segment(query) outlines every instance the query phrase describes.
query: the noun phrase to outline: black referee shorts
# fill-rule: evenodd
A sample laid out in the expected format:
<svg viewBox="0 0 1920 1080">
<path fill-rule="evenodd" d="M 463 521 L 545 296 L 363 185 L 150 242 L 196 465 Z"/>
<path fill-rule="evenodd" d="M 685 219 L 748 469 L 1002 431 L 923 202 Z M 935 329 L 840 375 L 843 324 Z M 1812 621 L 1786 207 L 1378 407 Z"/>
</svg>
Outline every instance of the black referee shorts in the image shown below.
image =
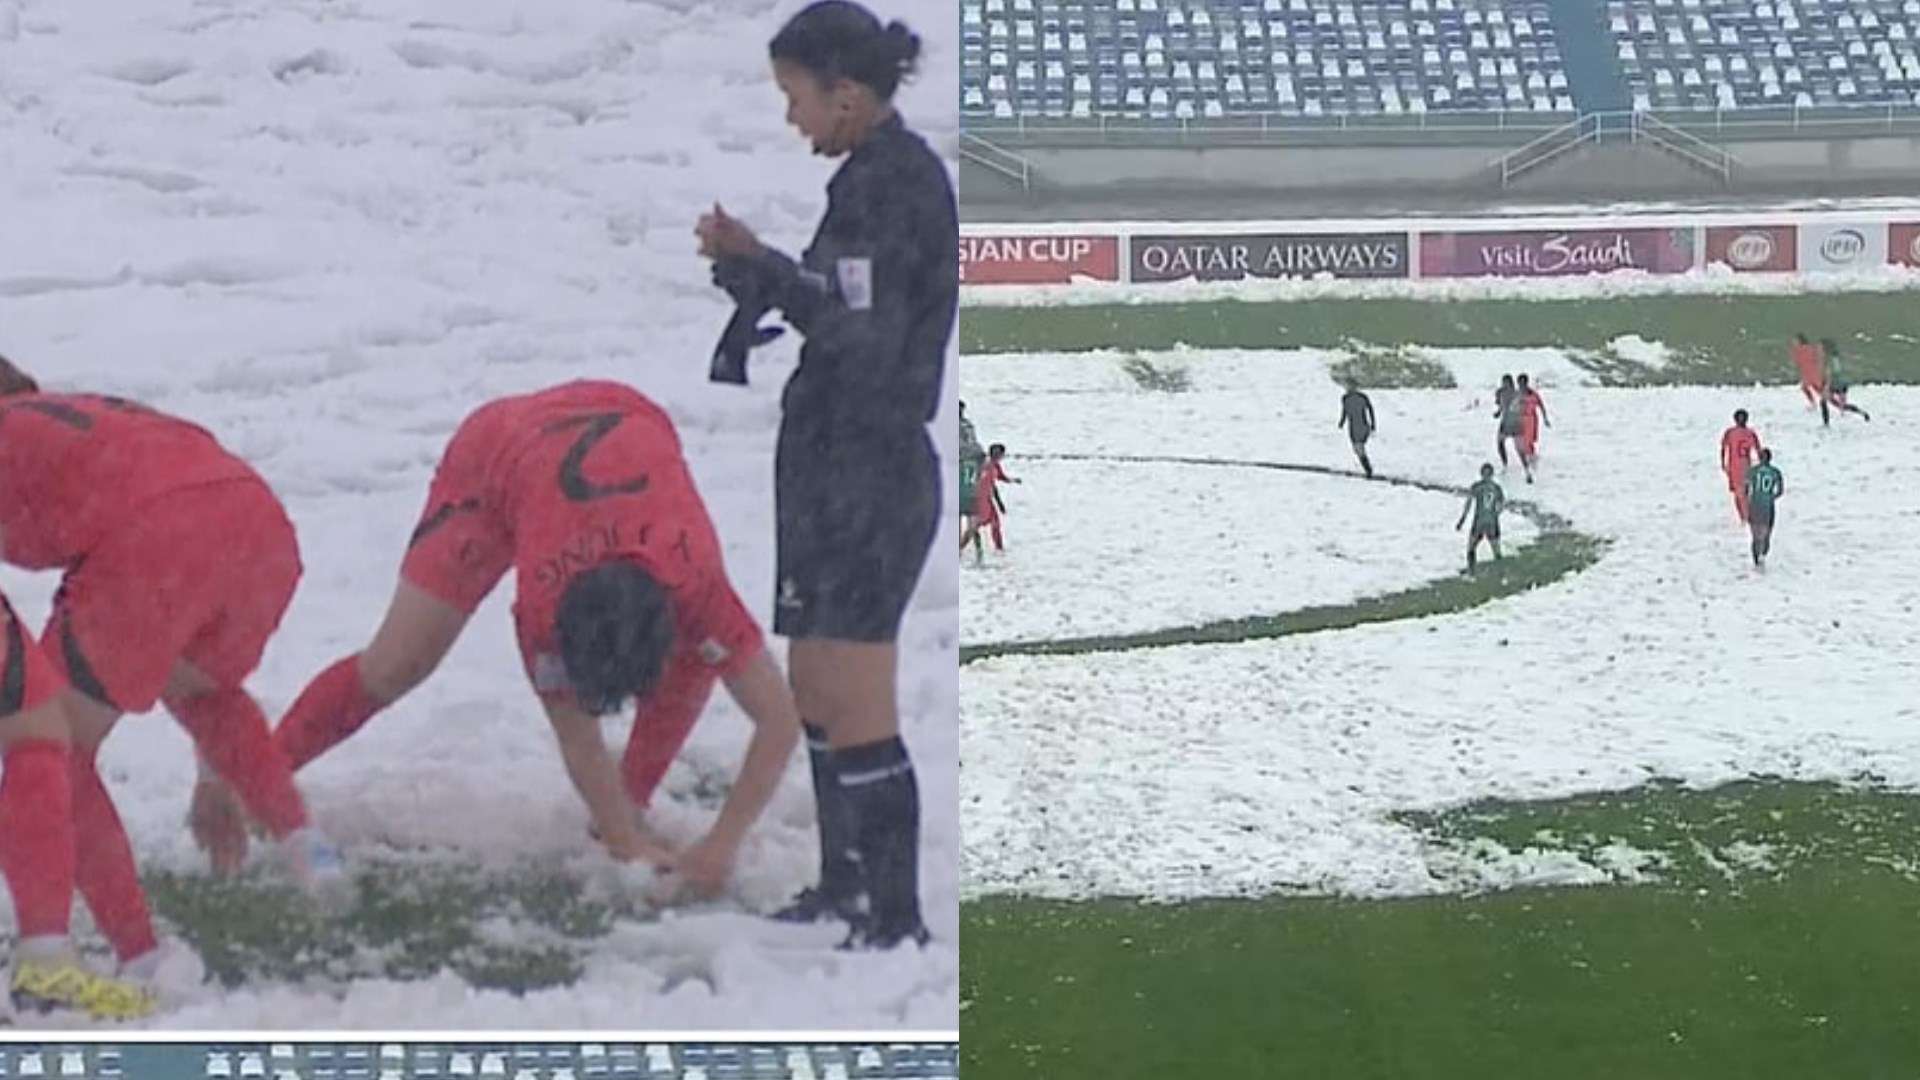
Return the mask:
<svg viewBox="0 0 1920 1080">
<path fill-rule="evenodd" d="M 819 425 L 785 422 L 779 434 L 776 456 L 777 565 L 774 633 L 793 639 L 826 639 L 874 643 L 895 642 L 909 601 L 931 550 L 939 525 L 940 475 L 938 457 L 930 435 L 922 424 L 889 429 L 830 429 Z"/>
</svg>

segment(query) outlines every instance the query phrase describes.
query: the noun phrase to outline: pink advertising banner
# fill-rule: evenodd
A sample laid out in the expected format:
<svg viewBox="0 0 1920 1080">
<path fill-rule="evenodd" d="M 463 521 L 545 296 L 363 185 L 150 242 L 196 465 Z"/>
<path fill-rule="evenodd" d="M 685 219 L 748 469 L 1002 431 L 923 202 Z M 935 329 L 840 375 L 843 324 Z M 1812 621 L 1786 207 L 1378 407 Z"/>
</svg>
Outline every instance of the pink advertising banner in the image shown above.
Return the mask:
<svg viewBox="0 0 1920 1080">
<path fill-rule="evenodd" d="M 1422 232 L 1420 239 L 1420 269 L 1422 277 L 1490 276 L 1534 277 L 1595 274 L 1630 268 L 1652 273 L 1682 273 L 1694 265 L 1694 229 L 1688 228 L 1562 229 L 1558 230 L 1456 232 Z"/>
</svg>

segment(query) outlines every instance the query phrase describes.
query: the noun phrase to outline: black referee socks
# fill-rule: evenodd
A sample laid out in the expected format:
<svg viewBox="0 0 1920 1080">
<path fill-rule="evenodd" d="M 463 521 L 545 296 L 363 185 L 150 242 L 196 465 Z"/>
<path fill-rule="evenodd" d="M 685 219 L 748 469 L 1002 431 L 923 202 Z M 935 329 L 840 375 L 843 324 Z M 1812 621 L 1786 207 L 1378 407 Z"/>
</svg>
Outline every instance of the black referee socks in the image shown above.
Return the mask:
<svg viewBox="0 0 1920 1080">
<path fill-rule="evenodd" d="M 835 753 L 831 750 L 825 730 L 812 724 L 802 722 L 807 745 L 820 837 L 820 892 L 824 900 L 835 907 L 856 900 L 863 890 L 854 853 L 856 840 L 850 800 L 841 790 L 835 770 Z"/>
<path fill-rule="evenodd" d="M 858 928 L 850 944 L 862 947 L 889 948 L 907 939 L 923 944 L 927 938 L 918 899 L 918 862 L 920 807 L 916 777 L 904 743 L 898 737 L 830 752 L 840 796 L 851 810 L 860 869 L 864 872 L 870 903 L 868 926 Z"/>
</svg>

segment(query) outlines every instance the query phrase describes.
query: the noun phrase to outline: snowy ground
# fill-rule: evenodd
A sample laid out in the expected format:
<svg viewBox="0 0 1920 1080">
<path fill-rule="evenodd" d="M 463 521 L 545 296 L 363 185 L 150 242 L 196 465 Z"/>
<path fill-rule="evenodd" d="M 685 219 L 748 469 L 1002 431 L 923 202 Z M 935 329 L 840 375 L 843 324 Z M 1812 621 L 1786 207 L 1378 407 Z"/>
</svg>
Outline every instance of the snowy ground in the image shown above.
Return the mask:
<svg viewBox="0 0 1920 1080">
<path fill-rule="evenodd" d="M 56 387 L 122 393 L 205 423 L 277 486 L 299 528 L 308 573 L 252 687 L 275 716 L 320 667 L 365 641 L 382 610 L 439 450 L 465 412 L 493 397 L 588 375 L 629 379 L 674 413 L 742 594 L 763 620 L 771 618 L 773 433 L 792 343 L 758 352 L 751 390 L 707 384 L 705 360 L 730 309 L 694 254 L 693 221 L 716 200 L 790 252 L 807 241 L 833 164 L 809 156 L 765 67 L 765 42 L 797 1 L 476 0 L 464 4 L 171 0 L 132 8 L 107 0 L 0 0 L 0 349 Z M 823 949 L 757 949 L 754 919 L 714 912 L 616 932 L 576 986 L 520 997 L 473 992 L 458 980 L 194 991 L 159 1023 L 182 1027 L 955 1028 L 957 1019 L 955 580 L 951 561 L 934 560 L 904 632 L 901 698 L 926 810 L 923 883 L 938 944 L 919 956 L 843 957 Z M 572 851 L 592 862 L 583 817 L 512 650 L 505 586 L 486 605 L 435 681 L 302 777 L 319 818 L 355 855 L 419 846 L 505 864 L 530 853 Z M 108 745 L 104 765 L 144 864 L 186 870 L 201 865 L 181 827 L 192 769 L 186 741 L 160 714 L 130 720 Z M 812 877 L 815 856 L 805 764 L 797 758 L 766 822 L 753 836 L 728 908 L 763 910 Z M 927 70 L 901 97 L 904 111 L 951 160 L 956 144 L 951 8 L 931 0 L 880 3 L 928 37 Z M 747 732 L 732 704 L 717 699 L 668 787 L 684 792 L 695 772 L 732 768 Z M 0 583 L 37 623 L 55 581 L 8 570 Z M 689 838 L 707 814 L 688 801 L 665 809 L 664 827 Z"/>
<path fill-rule="evenodd" d="M 1534 798 L 1632 786 L 1656 775 L 1705 784 L 1756 774 L 1839 779 L 1870 771 L 1902 786 L 1920 785 L 1920 709 L 1908 688 L 1920 683 L 1920 578 L 1911 570 L 1920 517 L 1900 487 L 1919 449 L 1920 390 L 1868 385 L 1855 393 L 1876 419 L 1822 430 L 1793 389 L 1594 389 L 1534 356 L 1556 427 L 1545 433 L 1539 484 L 1504 473 L 1507 486 L 1612 543 L 1599 564 L 1558 584 L 1457 615 L 1260 642 L 1054 658 L 1011 656 L 962 669 L 966 892 L 1052 895 L 1132 894 L 1171 898 L 1294 890 L 1367 896 L 1428 893 L 1497 882 L 1597 879 L 1592 867 L 1506 857 L 1478 864 L 1431 852 L 1386 814 L 1489 797 Z M 1208 456 L 1347 465 L 1325 353 L 1182 353 L 1148 357 L 1190 372 L 1191 394 L 1145 393 L 1114 379 L 1115 357 L 1003 356 L 968 358 L 962 378 L 979 435 L 1029 453 Z M 1156 556 L 1151 569 L 1129 568 L 1116 589 L 1091 571 L 1043 576 L 1038 568 L 1098 559 L 1110 540 L 1077 505 L 1088 485 L 1047 496 L 1019 487 L 1009 568 L 963 571 L 968 639 L 1018 636 L 1054 612 L 1119 612 L 1112 594 L 1150 580 L 1184 587 L 1192 604 L 1255 614 L 1272 599 L 1220 581 L 1226 556 L 1189 557 L 1196 525 L 1172 514 L 1135 520 L 1133 541 Z M 1462 484 L 1493 449 L 1489 375 L 1507 362 L 1457 349 L 1425 354 L 1452 367 L 1461 390 L 1379 391 L 1375 466 L 1388 473 Z M 1425 579 L 1456 545 L 1410 512 L 1451 514 L 1355 480 L 1327 516 L 1285 517 L 1283 490 L 1264 523 L 1238 507 L 1218 518 L 1255 551 L 1314 549 L 1364 535 L 1398 538 L 1374 554 L 1400 561 L 1403 586 Z M 1734 408 L 1747 407 L 1787 478 L 1773 559 L 1765 575 L 1752 571 L 1715 454 Z M 1198 469 L 1154 478 L 1159 498 L 1202 506 L 1223 472 Z M 1321 590 L 1350 572 L 1339 560 L 1319 555 L 1263 588 Z M 1015 563 L 1023 576 L 1019 598 L 999 595 Z M 1622 851 L 1614 877 L 1630 875 L 1634 855 Z M 992 609 L 975 608 L 975 592 L 999 598 Z"/>
</svg>

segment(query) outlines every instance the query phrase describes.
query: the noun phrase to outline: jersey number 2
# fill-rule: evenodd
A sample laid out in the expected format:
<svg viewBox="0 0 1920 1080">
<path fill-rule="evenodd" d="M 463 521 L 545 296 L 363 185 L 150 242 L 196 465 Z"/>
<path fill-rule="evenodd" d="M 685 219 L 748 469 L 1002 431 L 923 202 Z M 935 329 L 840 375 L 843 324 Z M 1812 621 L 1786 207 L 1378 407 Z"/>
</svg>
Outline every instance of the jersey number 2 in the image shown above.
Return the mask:
<svg viewBox="0 0 1920 1080">
<path fill-rule="evenodd" d="M 584 426 L 559 466 L 558 480 L 562 493 L 572 502 L 587 502 L 610 497 L 641 493 L 648 487 L 648 476 L 643 472 L 624 480 L 604 484 L 591 481 L 584 474 L 585 460 L 596 444 L 612 432 L 625 419 L 621 413 L 598 413 L 571 417 L 550 425 L 546 430 L 556 432 Z"/>
</svg>

